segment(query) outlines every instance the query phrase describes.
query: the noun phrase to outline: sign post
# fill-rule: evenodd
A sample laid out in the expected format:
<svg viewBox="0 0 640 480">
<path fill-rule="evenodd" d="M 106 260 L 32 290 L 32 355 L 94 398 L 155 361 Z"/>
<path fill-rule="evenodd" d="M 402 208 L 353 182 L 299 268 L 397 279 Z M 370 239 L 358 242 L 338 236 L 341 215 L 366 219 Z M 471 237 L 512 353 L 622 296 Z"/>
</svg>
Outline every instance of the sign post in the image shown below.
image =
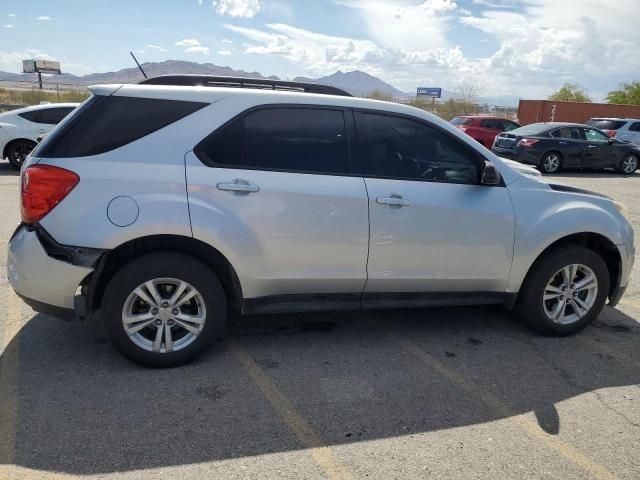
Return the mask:
<svg viewBox="0 0 640 480">
<path fill-rule="evenodd" d="M 61 74 L 60 63 L 56 61 L 44 60 L 35 60 L 32 59 L 28 60 L 23 60 L 23 73 L 38 73 L 39 85 L 41 90 L 43 85 L 41 74 L 44 73 L 57 74 Z"/>
<path fill-rule="evenodd" d="M 435 98 L 441 98 L 442 88 L 440 87 L 417 87 L 417 97 L 422 97 L 420 96 L 428 97 L 432 98 L 432 111 L 435 111 Z"/>
</svg>

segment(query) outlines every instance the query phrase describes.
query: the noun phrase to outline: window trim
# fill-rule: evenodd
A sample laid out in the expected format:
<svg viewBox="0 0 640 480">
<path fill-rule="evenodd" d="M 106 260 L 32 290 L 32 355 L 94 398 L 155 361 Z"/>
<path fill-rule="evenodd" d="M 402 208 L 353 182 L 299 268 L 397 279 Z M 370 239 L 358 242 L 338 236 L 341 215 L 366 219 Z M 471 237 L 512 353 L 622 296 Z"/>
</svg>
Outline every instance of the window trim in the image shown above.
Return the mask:
<svg viewBox="0 0 640 480">
<path fill-rule="evenodd" d="M 365 132 L 363 114 L 372 114 L 385 116 L 413 121 L 434 129 L 448 137 L 455 142 L 457 142 L 471 154 L 478 165 L 479 171 L 481 173 L 482 166 L 491 159 L 485 157 L 450 132 L 435 124 L 427 121 L 418 117 L 396 112 L 391 112 L 382 110 L 357 108 L 353 110 L 356 122 L 356 127 L 358 132 L 359 144 L 363 161 L 362 176 L 365 178 L 372 178 L 392 180 L 461 185 L 488 187 L 507 187 L 501 174 L 500 183 L 495 185 L 486 185 L 481 183 L 481 176 L 479 176 L 478 181 L 474 183 L 438 180 L 377 175 L 366 173 L 366 165 L 371 169 L 372 164 L 371 153 L 369 149 L 368 138 Z"/>
<path fill-rule="evenodd" d="M 355 126 L 352 118 L 350 123 L 351 108 L 331 105 L 311 104 L 277 103 L 279 104 L 261 104 L 242 111 L 222 124 L 197 143 L 192 149 L 194 154 L 203 165 L 212 168 L 231 170 L 263 171 L 274 172 L 302 174 L 347 177 L 362 177 L 362 171 L 359 167 L 359 162 L 354 160 L 354 138 L 356 134 Z M 206 139 L 237 121 L 242 120 L 247 116 L 257 111 L 274 109 L 304 109 L 340 111 L 343 115 L 346 140 L 346 155 L 348 172 L 344 173 L 318 172 L 316 171 L 258 167 L 245 165 L 234 166 L 218 164 L 205 157 L 202 146 Z M 242 149 L 243 161 L 246 157 L 245 126 L 242 121 Z"/>
</svg>

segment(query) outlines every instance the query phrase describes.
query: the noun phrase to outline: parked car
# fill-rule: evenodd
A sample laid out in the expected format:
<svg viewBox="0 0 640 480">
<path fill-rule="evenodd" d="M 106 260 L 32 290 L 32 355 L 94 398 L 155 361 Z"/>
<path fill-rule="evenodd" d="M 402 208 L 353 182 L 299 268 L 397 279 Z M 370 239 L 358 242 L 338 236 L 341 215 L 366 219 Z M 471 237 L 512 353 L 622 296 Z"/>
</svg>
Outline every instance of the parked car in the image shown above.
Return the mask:
<svg viewBox="0 0 640 480">
<path fill-rule="evenodd" d="M 510 131 L 520 127 L 518 123 L 507 119 L 491 116 L 458 116 L 451 120 L 451 124 L 455 126 L 488 148 L 492 147 L 496 135 L 501 132 L 506 131 Z"/>
<path fill-rule="evenodd" d="M 640 147 L 610 137 L 602 130 L 582 124 L 551 122 L 531 124 L 512 131 L 498 134 L 491 150 L 496 154 L 522 163 L 534 165 L 546 174 L 556 173 L 563 168 L 580 168 L 593 169 L 612 168 L 624 174 L 633 174 L 638 167 L 640 160 Z"/>
<path fill-rule="evenodd" d="M 640 145 L 640 119 L 608 118 L 593 118 L 587 121 L 587 125 L 598 128 L 606 132 L 610 136 L 622 141 L 626 141 Z"/>
<path fill-rule="evenodd" d="M 94 95 L 40 143 L 26 161 L 21 173 L 22 223 L 9 241 L 7 268 L 11 286 L 35 310 L 61 316 L 101 319 L 110 342 L 125 356 L 140 364 L 165 367 L 182 364 L 201 354 L 219 335 L 230 310 L 245 314 L 444 305 L 497 304 L 515 308 L 524 321 L 543 334 L 568 335 L 585 327 L 599 314 L 607 298 L 615 306 L 627 286 L 634 257 L 633 232 L 622 205 L 602 195 L 570 187 L 545 183 L 520 173 L 454 127 L 430 113 L 404 105 L 352 97 L 334 87 L 260 79 L 245 85 L 246 79 L 190 76 L 153 77 L 137 85 L 103 85 L 91 88 Z"/>
<path fill-rule="evenodd" d="M 80 104 L 76 103 L 58 103 L 31 106 L 14 110 L 0 114 L 0 151 L 3 159 L 7 158 L 14 168 L 19 169 L 24 160 L 35 146 L 38 137 L 49 132 L 75 108 Z"/>
</svg>

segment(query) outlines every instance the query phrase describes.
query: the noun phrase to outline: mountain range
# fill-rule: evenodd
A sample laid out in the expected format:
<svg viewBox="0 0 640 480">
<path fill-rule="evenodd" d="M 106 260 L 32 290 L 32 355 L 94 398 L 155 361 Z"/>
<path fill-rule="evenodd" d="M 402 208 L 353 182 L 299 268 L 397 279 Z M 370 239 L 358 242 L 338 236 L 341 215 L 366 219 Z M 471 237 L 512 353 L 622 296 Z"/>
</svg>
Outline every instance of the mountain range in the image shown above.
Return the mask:
<svg viewBox="0 0 640 480">
<path fill-rule="evenodd" d="M 293 80 L 317 83 L 334 86 L 345 90 L 355 96 L 364 96 L 375 91 L 397 98 L 405 99 L 416 94 L 412 92 L 404 92 L 374 76 L 358 70 L 347 72 L 338 71 L 332 75 L 316 78 L 298 77 Z M 195 74 L 259 78 L 265 78 L 279 80 L 276 76 L 265 77 L 257 71 L 249 72 L 225 66 L 220 66 L 210 63 L 199 63 L 176 60 L 168 60 L 161 62 L 149 62 L 141 64 L 148 77 L 172 74 Z M 87 85 L 111 83 L 136 83 L 143 79 L 142 75 L 137 67 L 133 67 L 111 72 L 95 73 L 80 76 L 64 73 L 60 75 L 50 76 L 43 81 L 47 83 L 55 83 L 86 86 Z M 37 82 L 37 75 L 12 73 L 0 71 L 0 81 L 9 82 Z M 479 103 L 486 103 L 495 104 L 497 99 L 501 99 L 503 105 L 517 105 L 517 97 L 510 96 L 477 98 Z M 444 90 L 443 99 L 455 96 Z"/>
</svg>

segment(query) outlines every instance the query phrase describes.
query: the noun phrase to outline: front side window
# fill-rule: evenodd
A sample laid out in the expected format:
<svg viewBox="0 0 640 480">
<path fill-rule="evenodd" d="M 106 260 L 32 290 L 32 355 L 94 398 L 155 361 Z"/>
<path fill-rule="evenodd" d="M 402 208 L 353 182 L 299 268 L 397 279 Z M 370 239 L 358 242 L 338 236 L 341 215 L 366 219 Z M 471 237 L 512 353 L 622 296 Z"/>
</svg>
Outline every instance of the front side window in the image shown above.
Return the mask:
<svg viewBox="0 0 640 480">
<path fill-rule="evenodd" d="M 239 168 L 325 174 L 349 174 L 347 142 L 344 115 L 341 110 L 286 107 L 288 108 L 267 108 L 254 111 L 220 128 L 201 142 L 193 151 L 207 165 L 216 167 Z"/>
<path fill-rule="evenodd" d="M 466 125 L 473 123 L 473 119 L 468 117 L 456 117 L 452 119 L 450 123 L 455 126 Z"/>
<path fill-rule="evenodd" d="M 485 120 L 482 120 L 481 125 L 481 127 L 491 129 L 498 129 L 498 121 L 493 119 L 489 119 Z"/>
<path fill-rule="evenodd" d="M 502 122 L 502 127 L 503 131 L 510 131 L 520 127 L 519 125 L 513 122 L 505 120 L 505 121 Z"/>
<path fill-rule="evenodd" d="M 609 137 L 603 133 L 600 132 L 592 129 L 584 129 L 585 135 L 587 140 L 590 141 L 595 142 L 599 142 L 603 143 L 608 141 Z"/>
<path fill-rule="evenodd" d="M 367 175 L 378 177 L 412 180 L 435 181 L 458 183 L 478 183 L 480 175 L 480 164 L 474 152 L 460 141 L 433 127 L 421 122 L 393 116 L 366 113 L 362 115 L 371 158 L 366 168 Z"/>
</svg>

